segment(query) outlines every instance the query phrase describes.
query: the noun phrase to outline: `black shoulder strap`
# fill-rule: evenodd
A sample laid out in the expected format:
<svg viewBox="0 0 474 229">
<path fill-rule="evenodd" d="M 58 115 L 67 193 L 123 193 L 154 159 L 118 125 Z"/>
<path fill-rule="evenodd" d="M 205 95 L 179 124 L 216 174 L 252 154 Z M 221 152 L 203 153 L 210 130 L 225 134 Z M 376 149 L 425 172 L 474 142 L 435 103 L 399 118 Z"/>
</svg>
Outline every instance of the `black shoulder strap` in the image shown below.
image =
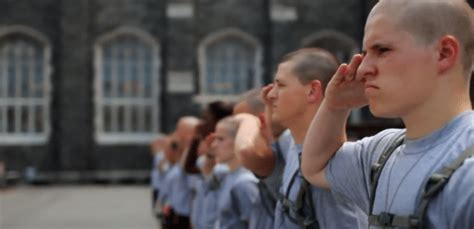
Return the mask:
<svg viewBox="0 0 474 229">
<path fill-rule="evenodd" d="M 470 157 L 474 156 L 474 145 L 469 147 L 449 165 L 444 167 L 438 172 L 431 175 L 426 184 L 423 193 L 422 198 L 417 210 L 417 215 L 420 220 L 420 228 L 424 228 L 425 224 L 423 219 L 424 217 L 430 200 L 436 196 L 445 186 L 451 177 L 454 172 L 460 167 L 461 167 L 465 160 Z"/>
<path fill-rule="evenodd" d="M 236 189 L 232 189 L 230 191 L 230 195 L 231 201 L 233 208 L 235 208 L 237 211 L 240 216 L 243 209 L 240 209 L 240 204 L 239 206 L 240 200 L 239 202 L 236 192 L 235 194 L 236 190 L 235 192 Z"/>
<path fill-rule="evenodd" d="M 281 194 L 274 191 L 270 189 L 266 183 L 262 180 L 259 180 L 258 184 L 261 203 L 266 212 L 269 216 L 273 218 L 274 216 L 275 209 L 277 202 L 281 197 L 280 196 Z"/>
<path fill-rule="evenodd" d="M 460 167 L 467 158 L 474 156 L 474 145 L 469 147 L 449 165 L 444 167 L 438 172 L 432 174 L 426 183 L 420 203 L 418 206 L 416 214 L 407 216 L 396 215 L 389 213 L 383 212 L 378 215 L 369 215 L 369 221 L 370 225 L 379 226 L 395 226 L 409 228 L 426 228 L 424 217 L 425 218 L 426 211 L 430 200 L 436 196 L 445 186 L 454 172 Z"/>
<path fill-rule="evenodd" d="M 372 214 L 374 204 L 379 178 L 384 167 L 389 158 L 396 149 L 403 143 L 405 136 L 404 132 L 400 132 L 395 138 L 395 139 L 389 147 L 385 149 L 385 150 L 380 156 L 378 160 L 371 168 L 371 172 L 370 176 L 371 182 L 370 202 L 369 209 L 370 207 L 369 214 Z"/>
<path fill-rule="evenodd" d="M 319 228 L 319 224 L 316 218 L 315 217 L 315 209 L 313 204 L 313 200 L 312 196 L 311 187 L 310 183 L 302 176 L 301 177 L 302 181 L 301 182 L 301 186 L 299 191 L 297 197 L 295 205 L 300 207 L 301 214 L 302 218 L 298 220 L 298 224 L 303 228 Z M 304 206 L 307 206 L 309 211 L 308 210 L 309 214 L 305 214 L 304 211 Z M 306 203 L 306 205 L 303 204 Z"/>
<path fill-rule="evenodd" d="M 220 187 L 221 182 L 220 181 L 213 173 L 211 176 L 211 178 L 208 185 L 209 185 L 210 190 L 218 190 Z"/>
<path fill-rule="evenodd" d="M 300 228 L 309 229 L 319 229 L 319 224 L 315 217 L 315 208 L 314 208 L 311 190 L 311 185 L 301 174 L 300 166 L 301 162 L 301 154 L 299 154 L 299 165 L 298 169 L 290 179 L 289 187 L 285 195 L 278 193 L 280 196 L 279 200 L 283 207 L 285 212 L 288 216 L 289 219 L 300 226 Z M 298 177 L 301 178 L 300 186 L 297 195 L 296 199 L 294 202 L 288 199 L 289 192 L 295 181 Z M 294 213 L 295 217 L 291 216 L 290 210 Z"/>
<path fill-rule="evenodd" d="M 315 216 L 315 209 L 313 203 L 311 188 L 311 184 L 302 176 L 301 167 L 301 158 L 302 156 L 300 152 L 298 159 L 299 164 L 298 171 L 301 178 L 301 182 L 300 189 L 297 196 L 296 202 L 296 206 L 299 207 L 301 214 L 298 215 L 304 216 L 298 222 L 301 227 L 306 228 L 319 228 L 319 224 Z M 309 214 L 305 214 L 304 210 L 304 206 L 308 206 Z M 303 204 L 306 203 L 306 205 Z"/>
<path fill-rule="evenodd" d="M 274 216 L 275 210 L 278 200 L 282 199 L 284 197 L 278 192 L 276 192 L 268 187 L 267 183 L 264 182 L 261 178 L 258 183 L 259 191 L 261 202 L 266 212 L 269 216 L 273 218 Z M 274 142 L 275 148 L 277 154 L 280 155 L 282 154 L 282 150 L 279 142 L 278 140 Z"/>
</svg>

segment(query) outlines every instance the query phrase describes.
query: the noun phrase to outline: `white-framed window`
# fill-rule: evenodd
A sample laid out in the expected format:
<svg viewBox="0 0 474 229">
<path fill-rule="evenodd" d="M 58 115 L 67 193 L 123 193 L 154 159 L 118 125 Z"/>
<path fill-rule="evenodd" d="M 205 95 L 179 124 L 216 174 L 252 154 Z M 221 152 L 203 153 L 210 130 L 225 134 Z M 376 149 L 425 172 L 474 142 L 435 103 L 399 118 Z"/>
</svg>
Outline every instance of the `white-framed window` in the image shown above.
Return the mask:
<svg viewBox="0 0 474 229">
<path fill-rule="evenodd" d="M 48 141 L 50 133 L 50 118 L 51 84 L 50 80 L 51 68 L 50 64 L 51 54 L 50 45 L 47 38 L 40 33 L 28 27 L 18 25 L 5 27 L 0 28 L 0 144 L 4 145 L 27 144 L 43 144 Z"/>
<path fill-rule="evenodd" d="M 207 103 L 215 99 L 232 101 L 236 100 L 241 93 L 262 85 L 262 68 L 261 64 L 262 58 L 262 49 L 257 39 L 250 35 L 234 28 L 230 28 L 217 32 L 206 37 L 200 44 L 198 48 L 199 78 L 200 88 L 200 92 L 196 99 L 198 102 Z"/>
<path fill-rule="evenodd" d="M 160 72 L 159 44 L 152 36 L 143 31 L 133 28 L 120 28 L 99 38 L 94 47 L 95 63 L 95 136 L 97 143 L 104 144 L 148 144 L 160 129 L 160 88 L 159 84 Z"/>
</svg>

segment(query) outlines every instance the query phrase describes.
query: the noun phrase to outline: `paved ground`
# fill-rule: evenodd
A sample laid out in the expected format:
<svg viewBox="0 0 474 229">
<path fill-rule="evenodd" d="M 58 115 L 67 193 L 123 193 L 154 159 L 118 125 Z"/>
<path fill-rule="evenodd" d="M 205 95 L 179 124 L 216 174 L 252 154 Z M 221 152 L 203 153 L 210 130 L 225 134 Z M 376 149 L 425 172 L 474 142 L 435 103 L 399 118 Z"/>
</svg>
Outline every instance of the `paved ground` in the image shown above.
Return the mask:
<svg viewBox="0 0 474 229">
<path fill-rule="evenodd" d="M 159 228 L 151 214 L 150 205 L 150 192 L 148 186 L 139 186 L 136 185 L 132 186 L 20 186 L 4 190 L 0 190 L 0 229 L 154 229 Z"/>
</svg>

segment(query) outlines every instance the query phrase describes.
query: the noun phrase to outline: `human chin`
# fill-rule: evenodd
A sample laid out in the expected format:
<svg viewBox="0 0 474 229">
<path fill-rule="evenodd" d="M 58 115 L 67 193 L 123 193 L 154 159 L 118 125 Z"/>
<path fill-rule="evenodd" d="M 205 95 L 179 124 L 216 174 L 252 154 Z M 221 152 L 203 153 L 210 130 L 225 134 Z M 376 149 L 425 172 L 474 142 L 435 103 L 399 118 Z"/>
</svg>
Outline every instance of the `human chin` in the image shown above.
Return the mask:
<svg viewBox="0 0 474 229">
<path fill-rule="evenodd" d="M 273 112 L 271 117 L 271 121 L 273 122 L 277 122 L 278 123 L 280 118 L 279 117 L 278 113 L 274 111 Z"/>
<path fill-rule="evenodd" d="M 373 116 L 377 117 L 378 118 L 398 118 L 396 113 L 392 111 L 391 110 L 390 108 L 385 105 L 381 104 L 374 103 L 369 101 L 369 109 Z"/>
<path fill-rule="evenodd" d="M 215 157 L 215 159 L 216 163 L 220 163 L 224 160 L 224 156 L 223 153 L 219 152 L 216 152 Z"/>
</svg>

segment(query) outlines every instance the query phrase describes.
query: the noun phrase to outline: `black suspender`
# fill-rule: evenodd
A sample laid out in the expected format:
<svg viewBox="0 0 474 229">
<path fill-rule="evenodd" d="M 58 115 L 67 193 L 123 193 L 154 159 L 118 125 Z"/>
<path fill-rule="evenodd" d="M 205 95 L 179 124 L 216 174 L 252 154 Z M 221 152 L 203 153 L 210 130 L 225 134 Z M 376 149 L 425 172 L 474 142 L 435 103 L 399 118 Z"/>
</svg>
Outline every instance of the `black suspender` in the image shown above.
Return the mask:
<svg viewBox="0 0 474 229">
<path fill-rule="evenodd" d="M 307 180 L 301 175 L 301 154 L 299 154 L 299 165 L 298 169 L 291 178 L 288 187 L 289 187 L 285 195 L 280 197 L 280 201 L 284 208 L 285 212 L 290 220 L 297 224 L 302 228 L 308 228 L 319 229 L 319 224 L 315 216 L 315 209 L 313 204 L 313 200 L 311 190 L 311 186 Z M 289 193 L 293 184 L 297 177 L 300 177 L 301 181 L 295 203 L 288 199 Z M 304 203 L 307 202 L 307 210 L 309 210 L 309 214 L 305 212 Z M 289 211 L 291 210 L 295 213 L 295 217 L 292 217 Z"/>
<path fill-rule="evenodd" d="M 278 193 L 277 193 L 270 189 L 266 183 L 263 180 L 259 180 L 258 184 L 261 203 L 263 207 L 268 215 L 269 216 L 273 218 L 274 216 L 276 204 L 279 198 Z"/>
<path fill-rule="evenodd" d="M 417 215 L 420 220 L 420 228 L 427 226 L 424 224 L 423 217 L 424 217 L 430 200 L 438 194 L 445 186 L 453 174 L 458 168 L 462 166 L 463 162 L 468 158 L 474 156 L 474 145 L 469 147 L 449 165 L 444 167 L 439 171 L 431 175 L 426 184 L 420 204 L 417 210 Z"/>
<path fill-rule="evenodd" d="M 268 187 L 268 186 L 261 178 L 258 183 L 259 191 L 261 202 L 268 215 L 273 218 L 274 217 L 275 209 L 277 202 L 281 197 L 282 196 L 280 193 L 276 192 Z M 280 155 L 282 154 L 282 150 L 279 142 L 278 139 L 275 143 L 275 146 L 277 154 Z"/>
<path fill-rule="evenodd" d="M 369 224 L 375 226 L 381 226 L 413 228 L 425 228 L 426 226 L 424 219 L 429 202 L 433 198 L 442 190 L 449 180 L 452 175 L 463 163 L 466 159 L 474 155 L 474 145 L 469 147 L 449 165 L 444 167 L 439 171 L 431 175 L 424 188 L 422 197 L 415 214 L 413 215 L 405 216 L 395 215 L 387 212 L 383 212 L 378 215 L 372 215 L 378 181 L 381 174 L 382 170 L 391 154 L 403 143 L 404 135 L 402 134 L 395 139 L 389 148 L 388 148 L 383 152 L 378 161 L 372 168 L 371 175 L 371 188 L 370 209 Z"/>
<path fill-rule="evenodd" d="M 382 172 L 383 168 L 391 155 L 403 142 L 404 138 L 404 133 L 401 133 L 393 142 L 381 155 L 379 159 L 376 164 L 372 165 L 371 170 L 371 177 L 370 175 L 371 183 L 371 189 L 370 204 L 369 209 L 370 207 L 369 213 L 373 213 L 373 205 L 375 201 L 376 191 L 378 184 L 379 178 Z"/>
</svg>

